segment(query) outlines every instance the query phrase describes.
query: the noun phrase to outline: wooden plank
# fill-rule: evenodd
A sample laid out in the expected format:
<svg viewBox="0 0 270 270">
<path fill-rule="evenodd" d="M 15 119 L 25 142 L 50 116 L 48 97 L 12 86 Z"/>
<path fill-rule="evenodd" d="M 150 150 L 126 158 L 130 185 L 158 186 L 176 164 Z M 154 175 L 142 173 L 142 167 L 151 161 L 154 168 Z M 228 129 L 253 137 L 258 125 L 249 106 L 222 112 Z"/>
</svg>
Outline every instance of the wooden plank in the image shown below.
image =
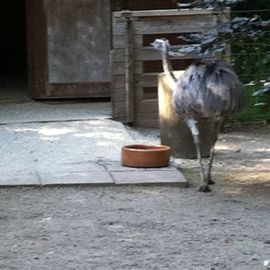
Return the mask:
<svg viewBox="0 0 270 270">
<path fill-rule="evenodd" d="M 136 88 L 153 87 L 157 87 L 158 83 L 158 74 L 160 73 L 143 73 L 145 74 L 135 76 Z"/>
<path fill-rule="evenodd" d="M 126 120 L 126 105 L 125 101 L 121 102 L 115 102 L 112 107 L 112 115 L 114 119 L 117 118 L 121 118 L 125 120 Z"/>
<path fill-rule="evenodd" d="M 123 62 L 113 62 L 112 65 L 112 75 L 114 76 L 125 75 L 125 63 Z M 143 72 L 142 62 L 134 61 L 133 66 L 134 66 L 133 70 L 133 74 L 142 74 Z"/>
<path fill-rule="evenodd" d="M 158 115 L 154 114 L 138 114 L 136 117 L 135 125 L 143 127 L 152 128 L 159 128 L 159 122 Z"/>
<path fill-rule="evenodd" d="M 116 89 L 120 89 L 124 90 L 125 84 L 125 76 L 123 75 L 121 76 L 113 76 L 112 83 L 113 88 Z"/>
<path fill-rule="evenodd" d="M 115 93 L 114 91 L 113 99 L 112 97 L 113 102 L 124 102 L 126 98 L 125 93 L 123 90 L 124 89 L 114 89 Z"/>
<path fill-rule="evenodd" d="M 158 113 L 138 113 L 137 116 L 137 121 L 141 119 L 145 120 L 146 121 L 153 121 L 153 120 L 157 121 L 158 119 Z"/>
<path fill-rule="evenodd" d="M 143 98 L 144 100 L 149 99 L 153 100 L 154 99 L 156 100 L 158 97 L 158 87 L 147 87 L 143 88 Z"/>
<path fill-rule="evenodd" d="M 126 96 L 124 89 L 124 85 L 125 77 L 123 76 L 113 76 L 111 82 L 111 94 L 112 102 L 114 102 L 121 101 L 121 102 L 125 100 Z"/>
<path fill-rule="evenodd" d="M 115 62 L 115 60 L 112 64 L 112 68 L 111 73 L 112 71 L 112 76 L 119 75 L 125 75 L 125 62 Z"/>
<path fill-rule="evenodd" d="M 162 62 L 161 60 L 157 60 L 155 61 L 144 61 L 142 64 L 142 68 L 144 73 L 162 73 L 163 71 Z M 185 70 L 186 68 L 187 67 L 194 62 L 194 59 L 171 59 L 171 63 L 173 71 L 174 70 Z"/>
<path fill-rule="evenodd" d="M 161 56 L 159 52 L 151 47 L 145 47 L 141 49 L 134 49 L 134 61 L 152 61 L 161 60 Z M 116 49 L 112 51 L 113 55 L 113 59 L 115 59 L 115 62 L 123 62 L 124 58 L 124 49 Z M 192 57 L 188 56 L 175 56 L 171 59 L 176 59 L 174 60 L 181 59 L 192 59 Z"/>
<path fill-rule="evenodd" d="M 174 33 L 186 33 L 202 31 L 207 31 L 216 24 L 216 16 L 207 16 L 203 17 L 195 19 L 191 17 L 186 17 L 185 19 L 181 18 L 175 20 L 172 18 L 160 18 L 159 20 L 148 22 L 142 21 L 133 23 L 134 29 L 134 34 L 137 35 L 153 34 Z M 119 23 L 114 28 L 114 35 L 124 35 L 125 29 L 124 23 Z"/>
<path fill-rule="evenodd" d="M 136 115 L 140 114 L 141 113 L 158 113 L 158 100 L 140 100 L 139 103 L 137 99 L 137 110 L 138 108 Z"/>
<path fill-rule="evenodd" d="M 100 97 L 109 97 L 110 95 L 110 82 L 75 82 L 73 83 L 51 83 L 47 84 L 47 90 L 48 94 L 47 98 L 79 98 Z"/>
<path fill-rule="evenodd" d="M 125 39 L 126 39 L 125 35 L 114 35 L 113 40 L 113 48 L 125 48 Z M 133 47 L 135 48 L 139 48 L 143 47 L 143 44 L 142 35 L 134 35 L 133 38 Z"/>
<path fill-rule="evenodd" d="M 125 41 L 126 43 L 125 36 L 123 35 L 113 35 L 113 46 L 114 50 L 116 48 L 123 48 L 121 49 L 125 48 Z"/>
<path fill-rule="evenodd" d="M 119 62 L 125 62 L 125 50 L 123 49 L 115 49 L 112 51 L 114 62 L 114 63 Z"/>
<path fill-rule="evenodd" d="M 132 12 L 133 17 L 155 17 L 164 16 L 162 17 L 171 16 L 181 16 L 200 15 L 213 15 L 221 13 L 220 11 L 217 11 L 209 9 L 203 9 L 195 8 L 193 9 L 183 9 L 181 10 L 177 9 L 155 10 L 153 13 L 153 10 L 149 10 L 133 11 Z M 114 18 L 119 19 L 122 17 L 122 11 L 118 12 L 113 12 L 113 14 Z"/>
<path fill-rule="evenodd" d="M 212 17 L 208 19 L 210 20 L 197 20 L 195 21 L 191 19 L 189 20 L 173 21 L 172 19 L 171 21 L 165 20 L 154 22 L 152 24 L 146 25 L 144 22 L 140 23 L 134 23 L 134 33 L 139 35 L 140 34 L 144 35 L 147 34 L 153 34 L 157 33 L 159 34 L 174 33 L 178 33 L 203 32 L 207 31 L 211 28 L 216 24 L 215 17 Z"/>
<path fill-rule="evenodd" d="M 117 121 L 125 123 L 126 122 L 125 118 L 126 120 L 126 116 L 124 115 L 118 114 L 120 115 L 116 115 L 112 118 L 116 121 Z"/>
</svg>

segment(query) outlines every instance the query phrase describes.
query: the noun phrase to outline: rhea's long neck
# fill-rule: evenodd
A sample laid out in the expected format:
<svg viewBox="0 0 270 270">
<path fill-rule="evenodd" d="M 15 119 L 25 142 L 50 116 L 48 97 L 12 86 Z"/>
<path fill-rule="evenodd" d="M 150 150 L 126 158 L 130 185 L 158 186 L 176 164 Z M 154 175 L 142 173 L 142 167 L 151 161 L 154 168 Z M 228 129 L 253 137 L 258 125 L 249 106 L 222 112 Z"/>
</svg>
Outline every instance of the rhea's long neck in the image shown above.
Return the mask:
<svg viewBox="0 0 270 270">
<path fill-rule="evenodd" d="M 177 79 L 174 74 L 173 71 L 171 64 L 168 58 L 168 54 L 169 53 L 165 54 L 166 53 L 162 54 L 162 58 L 163 70 L 166 76 L 169 80 L 169 83 L 170 87 L 172 90 L 175 89 L 177 81 Z"/>
</svg>

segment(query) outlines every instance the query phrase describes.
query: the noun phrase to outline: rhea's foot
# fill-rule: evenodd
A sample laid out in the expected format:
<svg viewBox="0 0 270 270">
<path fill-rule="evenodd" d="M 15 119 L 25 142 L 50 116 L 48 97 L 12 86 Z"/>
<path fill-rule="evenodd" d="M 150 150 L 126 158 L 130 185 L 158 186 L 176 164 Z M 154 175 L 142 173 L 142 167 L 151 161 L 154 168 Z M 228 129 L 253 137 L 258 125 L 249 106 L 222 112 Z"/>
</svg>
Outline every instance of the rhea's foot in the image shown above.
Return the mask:
<svg viewBox="0 0 270 270">
<path fill-rule="evenodd" d="M 202 185 L 201 187 L 200 185 L 199 192 L 210 192 L 211 190 L 208 185 Z"/>
</svg>

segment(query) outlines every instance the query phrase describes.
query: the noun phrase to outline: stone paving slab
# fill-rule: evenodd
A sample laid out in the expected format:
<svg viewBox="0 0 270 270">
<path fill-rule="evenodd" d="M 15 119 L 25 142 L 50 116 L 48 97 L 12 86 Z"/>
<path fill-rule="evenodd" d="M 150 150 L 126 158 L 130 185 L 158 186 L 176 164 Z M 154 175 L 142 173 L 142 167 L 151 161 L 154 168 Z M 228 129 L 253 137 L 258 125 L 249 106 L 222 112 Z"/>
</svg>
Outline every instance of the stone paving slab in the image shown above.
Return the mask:
<svg viewBox="0 0 270 270">
<path fill-rule="evenodd" d="M 65 185 L 84 184 L 93 184 L 97 185 L 108 184 L 112 184 L 114 183 L 112 178 L 111 177 L 108 172 L 102 171 L 84 171 L 80 172 L 62 172 L 44 173 L 40 173 L 42 185 Z"/>
<path fill-rule="evenodd" d="M 116 185 L 134 185 L 138 184 L 149 185 L 154 185 L 173 184 L 185 187 L 187 186 L 187 182 L 182 173 L 175 168 L 171 167 L 167 170 L 161 169 L 142 169 L 130 170 L 116 171 L 112 171 L 111 173 L 114 179 Z"/>
<path fill-rule="evenodd" d="M 63 103 L 55 104 L 55 102 L 30 102 L 28 103 L 10 104 L 0 103 L 0 123 L 3 124 L 17 123 L 38 122 L 68 121 L 96 119 L 107 118 L 111 117 L 111 102 L 95 103 L 73 103 L 68 104 Z"/>
<path fill-rule="evenodd" d="M 35 171 L 23 170 L 25 171 L 4 171 L 6 172 L 0 174 L 0 186 L 19 186 L 21 185 L 25 186 L 32 185 L 40 185 L 41 183 L 37 174 Z"/>
<path fill-rule="evenodd" d="M 121 166 L 120 161 L 116 161 L 107 163 L 107 165 L 95 166 L 92 164 L 82 170 L 77 170 L 75 165 L 73 169 L 70 165 L 69 169 L 60 171 L 47 171 L 29 170 L 13 172 L 14 171 L 5 171 L 5 174 L 0 176 L 0 186 L 18 186 L 35 185 L 39 186 L 54 185 L 73 185 L 77 184 L 98 185 L 159 185 L 172 184 L 184 187 L 188 185 L 186 180 L 182 173 L 174 167 L 172 166 L 161 168 L 134 168 Z"/>
<path fill-rule="evenodd" d="M 175 167 L 171 166 L 164 167 L 158 168 L 138 168 L 134 167 L 122 166 L 120 161 L 108 161 L 110 162 L 105 162 L 105 165 L 108 170 L 114 172 L 125 171 L 129 172 L 134 171 L 140 171 L 144 170 L 151 171 L 169 171 L 175 169 Z"/>
<path fill-rule="evenodd" d="M 173 184 L 185 187 L 187 186 L 187 181 L 182 173 L 173 166 L 170 166 L 158 168 L 141 168 L 122 166 L 121 161 L 104 160 L 101 163 L 111 175 L 116 185 L 156 185 L 169 184 Z"/>
<path fill-rule="evenodd" d="M 0 104 L 0 154 L 2 158 L 0 169 L 0 186 L 33 185 L 41 185 L 106 184 L 115 185 L 128 184 L 173 184 L 186 185 L 186 181 L 181 173 L 172 166 L 158 169 L 142 169 L 125 167 L 121 166 L 121 146 L 140 142 L 148 136 L 141 138 L 131 134 L 123 124 L 103 117 L 108 114 L 108 104 L 62 104 L 58 105 L 30 103 L 28 104 Z M 70 121 L 78 118 L 82 120 L 76 121 Z M 83 120 L 85 116 L 89 120 Z"/>
</svg>

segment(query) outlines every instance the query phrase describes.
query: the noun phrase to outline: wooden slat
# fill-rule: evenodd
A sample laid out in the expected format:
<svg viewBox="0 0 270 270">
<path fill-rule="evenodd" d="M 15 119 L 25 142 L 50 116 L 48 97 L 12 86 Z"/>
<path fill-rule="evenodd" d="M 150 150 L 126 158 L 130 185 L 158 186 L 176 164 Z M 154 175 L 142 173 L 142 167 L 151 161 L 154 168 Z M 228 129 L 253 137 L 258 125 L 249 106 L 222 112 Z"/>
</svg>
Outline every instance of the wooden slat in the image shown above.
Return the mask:
<svg viewBox="0 0 270 270">
<path fill-rule="evenodd" d="M 118 76 L 115 76 L 113 77 L 112 86 L 114 89 L 122 89 L 124 90 L 125 81 L 125 77 L 124 75 L 120 76 L 122 75 Z"/>
<path fill-rule="evenodd" d="M 136 17 L 155 17 L 164 16 L 162 17 L 171 16 L 181 16 L 200 15 L 213 15 L 221 13 L 217 11 L 209 9 L 203 9 L 195 8 L 193 9 L 184 9 L 180 10 L 176 9 L 156 10 L 153 12 L 153 10 L 146 10 L 136 11 L 132 11 L 133 16 Z M 113 14 L 115 18 L 120 19 L 122 18 L 122 11 L 120 12 L 114 12 Z M 229 9 L 225 9 L 228 11 L 229 11 Z"/>
<path fill-rule="evenodd" d="M 145 73 L 141 75 L 136 75 L 135 78 L 136 85 L 136 89 L 153 87 L 157 87 L 158 85 L 158 78 L 160 74 L 164 74 L 162 73 Z M 177 78 L 178 78 L 182 75 L 184 71 L 175 71 L 174 73 Z M 140 91 L 138 90 L 135 92 L 137 93 Z"/>
<path fill-rule="evenodd" d="M 143 96 L 144 100 L 148 99 L 148 100 L 152 99 L 150 100 L 155 99 L 155 101 L 158 97 L 158 87 L 145 87 L 143 90 Z"/>
<path fill-rule="evenodd" d="M 113 40 L 113 48 L 125 48 L 125 39 L 126 39 L 125 35 L 114 35 Z M 133 47 L 135 48 L 139 48 L 143 47 L 143 44 L 142 35 L 134 35 L 133 40 Z"/>
<path fill-rule="evenodd" d="M 139 35 L 140 34 L 152 34 L 159 33 L 157 34 L 176 33 L 188 33 L 197 31 L 204 32 L 202 31 L 207 31 L 210 29 L 209 26 L 212 27 L 215 25 L 215 17 L 211 17 L 207 18 L 203 18 L 202 20 L 198 20 L 194 21 L 194 20 L 190 18 L 190 20 L 183 20 L 174 22 L 173 20 L 165 20 L 154 22 L 151 24 L 147 25 L 143 22 L 134 23 L 134 33 Z"/>
<path fill-rule="evenodd" d="M 125 75 L 125 62 L 116 62 L 112 63 L 112 75 L 114 76 Z M 134 60 L 134 74 L 141 74 L 143 73 L 143 69 L 142 62 L 135 62 Z"/>
<path fill-rule="evenodd" d="M 206 31 L 212 27 L 216 24 L 216 16 L 208 16 L 202 17 L 195 19 L 191 16 L 184 19 L 181 18 L 174 21 L 172 18 L 160 18 L 159 20 L 148 22 L 133 22 L 134 32 L 135 35 L 146 34 L 155 34 L 160 33 L 158 34 L 169 33 L 186 33 L 200 31 Z M 125 29 L 124 23 L 119 23 L 114 28 L 114 35 L 124 35 Z"/>
<path fill-rule="evenodd" d="M 157 87 L 158 83 L 158 73 L 143 73 L 145 74 L 135 76 L 136 88 L 153 87 Z"/>
<path fill-rule="evenodd" d="M 142 113 L 158 113 L 158 100 L 142 100 L 139 102 L 137 102 L 137 111 L 136 115 Z"/>
<path fill-rule="evenodd" d="M 114 76 L 113 78 L 112 76 L 111 89 L 111 97 L 113 102 L 116 101 L 124 101 L 125 99 L 125 90 L 124 92 L 125 87 L 124 84 L 125 80 L 125 76 Z"/>
<path fill-rule="evenodd" d="M 140 114 L 136 115 L 137 118 L 135 122 L 135 125 L 143 127 L 154 128 L 155 128 L 159 127 L 159 123 L 158 114 L 153 113 L 149 114 L 151 113 L 147 114 Z"/>
<path fill-rule="evenodd" d="M 126 121 L 126 116 L 124 114 L 121 114 L 117 115 L 113 115 L 113 119 L 117 121 L 125 123 Z"/>
<path fill-rule="evenodd" d="M 51 83 L 47 84 L 48 98 L 79 98 L 100 97 L 109 97 L 110 95 L 110 82 L 90 82 L 80 83 L 74 82 L 76 83 Z"/>
<path fill-rule="evenodd" d="M 136 116 L 139 118 L 135 120 L 138 120 L 136 121 L 142 120 L 149 121 L 158 120 L 158 113 L 154 113 L 150 112 L 152 113 L 138 113 Z"/>
<path fill-rule="evenodd" d="M 123 102 L 117 102 L 113 103 L 112 112 L 113 118 L 117 117 L 120 118 L 124 119 L 125 121 L 126 117 L 126 105 L 125 101 L 121 101 Z"/>
<path fill-rule="evenodd" d="M 134 49 L 134 61 L 152 61 L 161 60 L 161 56 L 159 52 L 151 47 L 145 47 L 141 49 Z M 124 49 L 116 49 L 112 52 L 113 54 L 113 58 L 115 62 L 123 62 L 124 58 Z M 192 57 L 188 56 L 178 56 L 176 57 L 171 58 L 173 59 L 192 59 Z"/>
<path fill-rule="evenodd" d="M 124 93 L 123 89 L 114 89 L 114 93 L 113 98 L 112 97 L 113 102 L 124 102 L 126 98 L 125 91 Z"/>
</svg>

